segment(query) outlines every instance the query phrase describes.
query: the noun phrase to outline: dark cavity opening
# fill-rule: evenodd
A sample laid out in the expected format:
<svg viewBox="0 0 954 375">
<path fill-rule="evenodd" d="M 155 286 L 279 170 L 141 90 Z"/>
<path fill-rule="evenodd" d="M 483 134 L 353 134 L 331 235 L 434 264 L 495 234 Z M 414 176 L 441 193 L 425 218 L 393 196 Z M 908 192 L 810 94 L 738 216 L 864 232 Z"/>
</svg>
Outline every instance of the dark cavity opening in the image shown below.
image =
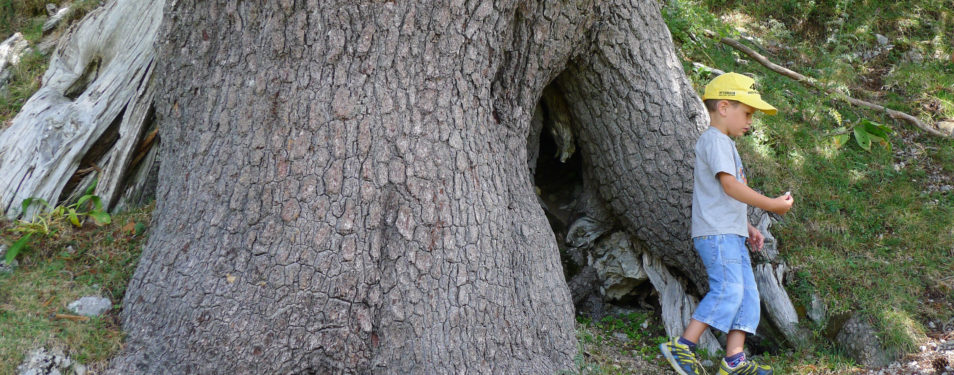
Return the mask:
<svg viewBox="0 0 954 375">
<path fill-rule="evenodd" d="M 553 232 L 560 252 L 564 275 L 570 289 L 577 315 L 598 320 L 610 315 L 623 316 L 638 312 L 643 316 L 652 316 L 658 318 L 659 306 L 658 297 L 649 281 L 633 281 L 632 289 L 617 298 L 609 298 L 601 292 L 601 282 L 596 270 L 590 263 L 594 247 L 619 229 L 610 229 L 587 246 L 575 247 L 567 243 L 567 236 L 572 224 L 585 215 L 584 189 L 588 187 L 584 182 L 582 148 L 586 146 L 578 141 L 578 136 L 573 133 L 582 127 L 573 125 L 573 119 L 559 86 L 552 83 L 544 92 L 536 110 L 528 143 L 529 167 L 532 172 L 538 200 L 545 213 Z"/>
</svg>

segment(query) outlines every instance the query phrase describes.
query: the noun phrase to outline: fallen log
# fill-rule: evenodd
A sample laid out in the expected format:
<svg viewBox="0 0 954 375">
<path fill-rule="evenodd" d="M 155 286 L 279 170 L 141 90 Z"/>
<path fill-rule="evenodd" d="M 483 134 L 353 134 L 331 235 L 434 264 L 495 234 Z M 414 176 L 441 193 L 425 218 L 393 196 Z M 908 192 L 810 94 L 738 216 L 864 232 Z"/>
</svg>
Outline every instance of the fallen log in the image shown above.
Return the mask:
<svg viewBox="0 0 954 375">
<path fill-rule="evenodd" d="M 98 178 L 95 192 L 107 207 L 113 207 L 123 192 L 128 169 L 143 136 L 151 125 L 153 83 L 151 79 L 155 64 L 155 40 L 162 17 L 163 1 L 126 0 L 112 1 L 90 13 L 60 41 L 43 78 L 44 86 L 29 99 L 7 129 L 0 136 L 0 211 L 9 218 L 20 216 L 20 203 L 26 198 L 37 197 L 56 205 L 83 191 Z M 102 173 L 76 174 L 80 170 L 95 165 L 102 169 Z M 39 208 L 35 206 L 25 213 L 30 218 Z"/>
</svg>

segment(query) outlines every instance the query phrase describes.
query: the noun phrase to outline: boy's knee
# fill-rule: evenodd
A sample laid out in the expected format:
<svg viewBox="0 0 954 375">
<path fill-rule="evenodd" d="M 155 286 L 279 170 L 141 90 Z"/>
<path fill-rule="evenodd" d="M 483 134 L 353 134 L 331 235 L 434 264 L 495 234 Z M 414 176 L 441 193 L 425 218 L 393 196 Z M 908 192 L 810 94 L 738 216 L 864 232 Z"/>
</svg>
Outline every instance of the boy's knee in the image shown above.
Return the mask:
<svg viewBox="0 0 954 375">
<path fill-rule="evenodd" d="M 724 283 L 720 289 L 720 299 L 727 307 L 736 309 L 742 305 L 746 298 L 746 292 L 743 284 L 737 283 Z"/>
</svg>

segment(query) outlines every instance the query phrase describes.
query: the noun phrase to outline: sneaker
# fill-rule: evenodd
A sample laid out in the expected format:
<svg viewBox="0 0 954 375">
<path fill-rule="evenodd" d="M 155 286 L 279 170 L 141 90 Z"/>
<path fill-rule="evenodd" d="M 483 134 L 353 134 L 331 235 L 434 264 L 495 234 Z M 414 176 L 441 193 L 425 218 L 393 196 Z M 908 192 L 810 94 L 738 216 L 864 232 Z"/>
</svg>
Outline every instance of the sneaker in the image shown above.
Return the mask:
<svg viewBox="0 0 954 375">
<path fill-rule="evenodd" d="M 688 346 L 678 343 L 678 338 L 674 338 L 667 342 L 659 345 L 660 350 L 676 372 L 681 375 L 699 375 L 705 372 L 703 367 Z"/>
<path fill-rule="evenodd" d="M 738 365 L 736 368 L 730 368 L 723 358 L 717 375 L 731 375 L 735 374 L 744 375 L 772 375 L 773 371 L 771 367 L 766 365 L 761 365 L 751 360 L 747 360 Z"/>
</svg>

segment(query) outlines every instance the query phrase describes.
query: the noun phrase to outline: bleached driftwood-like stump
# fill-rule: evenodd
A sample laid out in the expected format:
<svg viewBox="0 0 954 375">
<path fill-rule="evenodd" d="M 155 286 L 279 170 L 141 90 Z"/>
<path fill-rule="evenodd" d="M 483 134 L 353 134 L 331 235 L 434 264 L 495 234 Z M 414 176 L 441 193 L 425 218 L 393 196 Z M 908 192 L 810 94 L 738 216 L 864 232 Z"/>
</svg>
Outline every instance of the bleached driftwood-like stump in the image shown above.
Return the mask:
<svg viewBox="0 0 954 375">
<path fill-rule="evenodd" d="M 689 323 L 693 312 L 698 304 L 698 300 L 687 293 L 682 285 L 667 269 L 661 260 L 645 252 L 642 257 L 644 269 L 649 276 L 650 281 L 659 294 L 659 301 L 662 311 L 663 324 L 668 336 L 675 337 L 682 334 Z M 710 353 L 715 353 L 722 349 L 719 342 L 710 331 L 706 330 L 699 341 L 700 348 L 704 349 Z"/>
<path fill-rule="evenodd" d="M 761 299 L 770 320 L 782 333 L 789 342 L 796 343 L 804 339 L 804 335 L 798 328 L 798 316 L 794 306 L 783 286 L 784 274 L 787 266 L 778 256 L 777 242 L 769 230 L 772 220 L 768 213 L 762 212 L 758 215 L 758 222 L 756 226 L 765 238 L 763 249 L 760 255 L 761 260 L 760 264 L 752 264 Z"/>
<path fill-rule="evenodd" d="M 50 66 L 43 78 L 43 87 L 28 100 L 7 130 L 0 134 L 0 211 L 10 218 L 20 215 L 20 203 L 28 197 L 39 197 L 53 203 L 84 190 L 97 174 L 99 179 L 96 192 L 111 207 L 122 192 L 126 174 L 140 146 L 140 140 L 151 119 L 153 86 L 151 80 L 156 56 L 154 44 L 162 17 L 163 1 L 133 0 L 114 0 L 87 15 L 60 43 L 51 59 Z"/>
</svg>

